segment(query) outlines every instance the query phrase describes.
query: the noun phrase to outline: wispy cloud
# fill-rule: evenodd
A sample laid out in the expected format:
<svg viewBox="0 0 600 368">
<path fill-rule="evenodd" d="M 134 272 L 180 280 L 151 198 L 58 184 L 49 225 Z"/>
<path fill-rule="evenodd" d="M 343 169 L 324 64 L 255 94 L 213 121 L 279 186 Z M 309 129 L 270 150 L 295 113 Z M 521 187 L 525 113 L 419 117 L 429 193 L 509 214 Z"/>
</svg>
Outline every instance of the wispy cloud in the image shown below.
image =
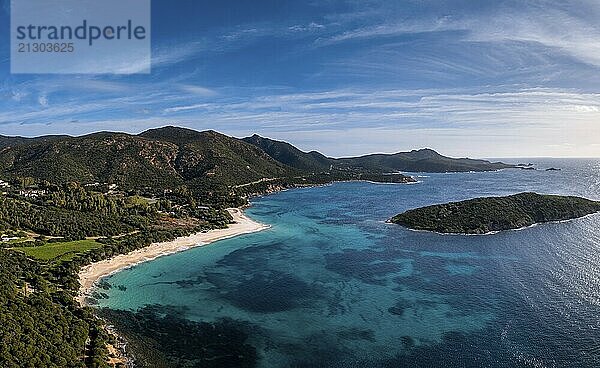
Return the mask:
<svg viewBox="0 0 600 368">
<path fill-rule="evenodd" d="M 200 129 L 214 129 L 242 135 L 260 132 L 283 138 L 295 136 L 324 136 L 317 131 L 328 132 L 330 138 L 349 132 L 370 131 L 372 135 L 406 132 L 415 138 L 412 148 L 426 144 L 435 148 L 441 145 L 447 152 L 455 153 L 462 152 L 475 154 L 476 150 L 457 146 L 451 148 L 447 142 L 459 143 L 459 137 L 477 135 L 480 140 L 489 143 L 500 137 L 507 142 L 513 140 L 510 146 L 516 156 L 529 154 L 527 138 L 532 142 L 543 141 L 549 153 L 550 142 L 583 143 L 592 140 L 600 126 L 600 94 L 569 90 L 544 88 L 508 89 L 500 91 L 476 92 L 467 89 L 362 91 L 347 89 L 310 93 L 294 93 L 258 96 L 244 100 L 223 97 L 216 100 L 193 104 L 182 104 L 191 97 L 182 97 L 166 93 L 152 97 L 132 96 L 79 105 L 63 105 L 59 107 L 48 107 L 35 112 L 0 113 L 0 130 L 25 131 L 31 126 L 52 121 L 52 126 L 44 131 L 57 133 L 73 127 L 64 121 L 78 120 L 78 130 L 101 125 L 103 120 L 107 126 L 117 126 L 118 122 L 135 121 L 137 127 L 146 127 L 158 122 L 163 125 L 176 123 Z M 123 106 L 146 106 L 161 105 L 161 113 L 154 112 L 154 118 L 147 118 L 138 111 L 124 111 Z M 371 146 L 390 151 L 410 147 L 395 145 L 383 138 L 370 137 Z M 337 155 L 345 154 L 344 147 L 326 149 L 326 153 Z M 116 109 L 118 113 L 115 117 L 99 118 L 105 113 Z M 350 145 L 357 144 L 351 153 L 367 153 L 374 148 L 358 152 L 358 143 L 346 142 Z M 130 132 L 135 126 L 124 125 Z M 21 122 L 20 128 L 15 128 L 15 122 Z M 593 146 L 584 145 L 589 151 L 593 150 Z M 426 138 L 428 133 L 437 139 Z M 441 139 L 447 134 L 449 141 Z M 329 144 L 335 147 L 335 139 Z M 388 143 L 379 146 L 381 140 Z"/>
<path fill-rule="evenodd" d="M 532 43 L 542 45 L 556 52 L 562 53 L 583 62 L 600 68 L 600 27 L 597 20 L 600 15 L 600 3 L 593 1 L 566 2 L 562 7 L 556 3 L 544 1 L 545 2 L 525 2 L 519 6 L 507 7 L 500 2 L 497 7 L 488 12 L 480 13 L 457 12 L 453 14 L 435 14 L 417 18 L 402 16 L 386 18 L 385 14 L 370 12 L 371 24 L 351 27 L 339 33 L 322 37 L 317 40 L 316 45 L 325 46 L 342 42 L 391 37 L 397 37 L 409 34 L 443 32 L 453 35 L 454 42 L 479 42 L 498 43 L 510 41 Z M 389 11 L 386 7 L 380 11 Z M 581 16 L 583 12 L 587 17 Z"/>
<path fill-rule="evenodd" d="M 194 85 L 179 85 L 180 89 L 185 92 L 194 95 L 206 97 L 211 97 L 217 95 L 217 92 L 211 89 L 205 87 Z"/>
<path fill-rule="evenodd" d="M 150 65 L 150 69 L 157 69 L 171 66 L 189 60 L 200 53 L 203 48 L 201 42 L 188 42 L 170 46 L 153 47 Z M 148 67 L 148 63 L 144 58 L 140 58 L 133 54 L 131 60 L 124 62 L 120 65 L 112 66 L 115 71 L 116 69 L 116 74 L 134 74 L 138 73 L 149 72 Z"/>
<path fill-rule="evenodd" d="M 600 67 L 600 27 L 597 21 L 588 21 L 580 17 L 576 17 L 563 10 L 557 9 L 545 9 L 541 7 L 533 8 L 526 12 L 509 12 L 482 19 L 478 21 L 467 21 L 465 25 L 470 29 L 471 33 L 469 39 L 475 41 L 493 42 L 510 41 L 528 42 L 537 43 L 558 51 L 585 63 Z"/>
<path fill-rule="evenodd" d="M 27 96 L 27 93 L 16 91 L 12 91 L 11 94 L 11 99 L 17 102 L 20 102 L 23 98 Z"/>
<path fill-rule="evenodd" d="M 299 24 L 291 26 L 288 27 L 288 30 L 294 32 L 307 32 L 307 31 L 311 32 L 313 31 L 325 29 L 326 27 L 325 25 L 314 22 L 310 22 L 309 24 L 305 25 L 301 25 Z"/>
<path fill-rule="evenodd" d="M 47 96 L 43 95 L 38 97 L 38 103 L 43 107 L 48 107 L 49 103 Z"/>
<path fill-rule="evenodd" d="M 199 110 L 207 108 L 212 106 L 213 105 L 209 104 L 203 103 L 205 104 L 198 104 L 183 106 L 179 106 L 175 107 L 165 108 L 164 111 L 167 114 L 171 113 L 175 113 L 187 111 Z"/>
<path fill-rule="evenodd" d="M 445 31 L 452 30 L 462 30 L 457 24 L 453 24 L 450 17 L 445 16 L 417 21 L 411 20 L 394 21 L 393 23 L 383 23 L 361 27 L 345 31 L 341 33 L 327 37 L 319 38 L 316 43 L 323 46 L 346 41 L 384 37 L 393 36 L 399 36 L 407 34 Z"/>
</svg>

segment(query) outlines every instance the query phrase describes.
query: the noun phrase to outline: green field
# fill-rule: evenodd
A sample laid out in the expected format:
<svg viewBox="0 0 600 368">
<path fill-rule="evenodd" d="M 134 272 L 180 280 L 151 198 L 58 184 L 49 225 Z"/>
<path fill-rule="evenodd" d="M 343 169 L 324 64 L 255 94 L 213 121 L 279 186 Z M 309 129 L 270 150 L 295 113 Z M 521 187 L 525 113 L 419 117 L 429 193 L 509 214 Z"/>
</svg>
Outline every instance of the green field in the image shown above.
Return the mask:
<svg viewBox="0 0 600 368">
<path fill-rule="evenodd" d="M 78 241 L 56 243 L 50 243 L 42 246 L 32 247 L 19 247 L 14 249 L 24 252 L 28 256 L 40 260 L 53 260 L 62 261 L 69 260 L 79 253 L 82 253 L 91 249 L 97 248 L 103 245 L 93 240 L 80 240 Z"/>
</svg>

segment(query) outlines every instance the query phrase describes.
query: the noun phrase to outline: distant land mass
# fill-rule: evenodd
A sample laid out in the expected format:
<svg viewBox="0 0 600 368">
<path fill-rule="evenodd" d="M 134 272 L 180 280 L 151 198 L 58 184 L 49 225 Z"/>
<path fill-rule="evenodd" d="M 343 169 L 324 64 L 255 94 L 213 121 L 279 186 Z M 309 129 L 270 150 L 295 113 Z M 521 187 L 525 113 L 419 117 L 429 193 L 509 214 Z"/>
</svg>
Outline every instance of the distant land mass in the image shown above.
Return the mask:
<svg viewBox="0 0 600 368">
<path fill-rule="evenodd" d="M 68 136 L 64 135 L 52 135 L 37 137 L 38 138 L 16 137 L 4 136 L 0 135 L 0 149 L 8 147 L 32 143 L 50 142 L 50 141 L 68 138 Z"/>
<path fill-rule="evenodd" d="M 410 177 L 397 174 L 404 171 L 423 172 L 445 172 L 488 171 L 514 167 L 503 163 L 469 159 L 445 157 L 430 149 L 425 149 L 393 154 L 378 154 L 352 158 L 329 158 L 317 152 L 303 152 L 289 143 L 277 141 L 255 135 L 242 139 L 227 136 L 214 131 L 199 131 L 169 126 L 150 130 L 137 135 L 122 133 L 100 132 L 78 137 L 64 136 L 46 136 L 31 138 L 0 136 L 0 176 L 6 180 L 25 177 L 57 183 L 74 181 L 82 183 L 114 183 L 123 188 L 163 190 L 185 186 L 196 192 L 204 192 L 211 187 L 233 187 L 259 191 L 267 185 L 276 186 L 288 186 L 344 180 L 364 180 L 388 182 L 411 182 Z"/>
<path fill-rule="evenodd" d="M 446 172 L 493 171 L 506 168 L 513 168 L 517 166 L 496 162 L 491 162 L 484 160 L 478 160 L 466 158 L 450 158 L 442 155 L 431 149 L 423 149 L 391 154 L 374 154 L 357 157 L 343 158 L 329 158 L 315 151 L 305 153 L 288 143 L 261 137 L 257 135 L 242 139 L 260 148 L 276 160 L 299 169 L 308 170 L 326 170 L 331 167 L 349 170 L 353 169 L 377 172 L 395 172 L 399 171 L 412 172 Z"/>
<path fill-rule="evenodd" d="M 424 207 L 407 211 L 392 218 L 390 222 L 404 226 L 410 229 L 432 231 L 442 233 L 467 234 L 482 234 L 499 231 L 517 229 L 541 223 L 574 219 L 600 211 L 600 202 L 572 196 L 543 195 L 534 193 L 522 193 L 514 195 L 501 197 L 487 197 Z"/>
</svg>

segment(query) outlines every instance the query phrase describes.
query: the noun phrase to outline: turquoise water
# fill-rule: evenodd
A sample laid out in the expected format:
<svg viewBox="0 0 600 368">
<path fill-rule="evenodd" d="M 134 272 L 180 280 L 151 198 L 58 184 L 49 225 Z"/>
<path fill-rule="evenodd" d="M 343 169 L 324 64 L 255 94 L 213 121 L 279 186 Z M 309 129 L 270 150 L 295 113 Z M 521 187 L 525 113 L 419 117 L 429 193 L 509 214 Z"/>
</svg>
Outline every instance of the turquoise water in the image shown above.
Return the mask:
<svg viewBox="0 0 600 368">
<path fill-rule="evenodd" d="M 488 195 L 502 195 L 525 191 L 578 195 L 600 200 L 600 160 L 534 161 L 540 167 L 562 167 L 560 172 L 506 170 L 492 173 L 420 174 L 418 185 L 382 185 L 358 182 L 287 191 L 255 199 L 247 215 L 272 227 L 268 230 L 235 238 L 158 259 L 123 271 L 105 279 L 113 287 L 105 291 L 108 298 L 98 300 L 99 307 L 136 312 L 147 306 L 164 306 L 163 313 L 198 322 L 234 321 L 243 327 L 245 342 L 257 352 L 256 367 L 600 367 L 600 214 L 568 222 L 547 224 L 526 229 L 483 236 L 443 235 L 411 231 L 384 221 L 403 210 L 425 205 Z"/>
</svg>

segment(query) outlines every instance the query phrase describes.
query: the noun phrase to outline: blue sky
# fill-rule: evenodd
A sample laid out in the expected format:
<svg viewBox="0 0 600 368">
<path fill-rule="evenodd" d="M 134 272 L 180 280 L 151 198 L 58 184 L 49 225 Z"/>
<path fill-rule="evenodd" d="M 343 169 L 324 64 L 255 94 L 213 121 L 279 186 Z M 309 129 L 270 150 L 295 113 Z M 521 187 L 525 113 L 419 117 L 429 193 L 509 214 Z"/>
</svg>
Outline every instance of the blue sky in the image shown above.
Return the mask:
<svg viewBox="0 0 600 368">
<path fill-rule="evenodd" d="M 137 132 L 156 126 L 177 125 L 198 129 L 212 129 L 240 137 L 254 133 L 288 141 L 304 149 L 316 149 L 331 156 L 344 156 L 375 152 L 392 152 L 428 146 L 448 155 L 476 157 L 524 157 L 529 156 L 600 157 L 600 3 L 596 0 L 564 1 L 405 1 L 365 0 L 277 1 L 273 0 L 237 1 L 152 0 L 152 74 L 144 75 L 10 75 L 9 0 L 0 0 L 0 135 L 82 134 L 102 130 Z"/>
</svg>

